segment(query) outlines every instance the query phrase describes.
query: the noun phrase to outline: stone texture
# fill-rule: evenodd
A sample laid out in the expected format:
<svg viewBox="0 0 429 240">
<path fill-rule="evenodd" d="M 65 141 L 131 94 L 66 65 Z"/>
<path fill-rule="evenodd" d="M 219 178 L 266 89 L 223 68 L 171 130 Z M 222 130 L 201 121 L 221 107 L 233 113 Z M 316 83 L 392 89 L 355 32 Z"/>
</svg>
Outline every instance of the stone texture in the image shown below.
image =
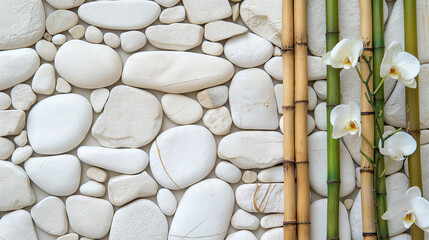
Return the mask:
<svg viewBox="0 0 429 240">
<path fill-rule="evenodd" d="M 17 135 L 22 131 L 25 126 L 25 112 L 21 110 L 0 110 L 0 136 Z"/>
<path fill-rule="evenodd" d="M 190 22 L 196 24 L 202 24 L 229 17 L 233 14 L 232 13 L 231 6 L 227 0 L 183 0 L 183 4 L 186 10 L 187 17 Z"/>
<path fill-rule="evenodd" d="M 204 35 L 205 39 L 215 42 L 227 39 L 237 35 L 243 34 L 249 30 L 245 27 L 241 25 L 230 22 L 224 21 L 216 21 L 208 23 L 204 26 Z"/>
<path fill-rule="evenodd" d="M 38 239 L 35 231 L 31 216 L 27 211 L 23 210 L 15 210 L 17 211 L 10 212 L 4 215 L 0 220 L 0 239 L 4 239 L 7 240 L 11 239 L 28 240 L 36 240 Z"/>
<path fill-rule="evenodd" d="M 284 200 L 283 183 L 275 183 L 271 184 L 244 184 L 239 186 L 236 190 L 236 200 L 239 207 L 249 212 L 262 213 L 282 213 L 284 210 Z"/>
<path fill-rule="evenodd" d="M 184 23 L 175 23 L 167 25 L 155 25 L 151 26 L 146 29 L 145 33 L 149 42 L 154 46 L 160 49 L 173 50 L 178 50 L 183 51 L 191 49 L 201 44 L 202 42 L 204 30 L 202 27 L 194 24 Z"/>
<path fill-rule="evenodd" d="M 50 196 L 43 199 L 31 208 L 31 215 L 34 220 L 35 224 L 44 231 L 50 234 L 55 235 L 62 235 L 66 233 L 68 229 L 68 222 L 65 205 L 62 200 L 56 197 Z"/>
</svg>

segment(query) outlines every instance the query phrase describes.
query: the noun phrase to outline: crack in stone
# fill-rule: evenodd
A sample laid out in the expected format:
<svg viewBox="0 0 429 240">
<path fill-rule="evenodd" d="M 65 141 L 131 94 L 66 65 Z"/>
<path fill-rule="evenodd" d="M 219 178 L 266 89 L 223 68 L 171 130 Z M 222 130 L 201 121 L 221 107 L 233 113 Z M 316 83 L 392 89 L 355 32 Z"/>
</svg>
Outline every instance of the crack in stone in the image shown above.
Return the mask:
<svg viewBox="0 0 429 240">
<path fill-rule="evenodd" d="M 156 146 L 160 161 L 165 172 L 172 182 L 178 189 L 178 190 L 182 190 L 181 189 L 177 183 L 176 185 L 176 183 L 169 174 L 162 160 L 162 159 L 159 147 L 156 138 L 155 141 L 154 140 Z"/>
</svg>

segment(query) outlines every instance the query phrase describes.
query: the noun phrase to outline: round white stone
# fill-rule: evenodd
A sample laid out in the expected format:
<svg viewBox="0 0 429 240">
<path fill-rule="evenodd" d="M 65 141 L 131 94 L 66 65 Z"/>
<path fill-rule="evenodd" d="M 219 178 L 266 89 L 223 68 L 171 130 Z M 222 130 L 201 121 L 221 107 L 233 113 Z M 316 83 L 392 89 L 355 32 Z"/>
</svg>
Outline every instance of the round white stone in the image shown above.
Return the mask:
<svg viewBox="0 0 429 240">
<path fill-rule="evenodd" d="M 146 91 L 122 85 L 113 88 L 110 93 L 109 99 L 104 107 L 104 111 L 100 114 L 96 121 L 93 125 L 91 133 L 99 142 L 102 146 L 114 148 L 121 147 L 141 147 L 152 141 L 158 133 L 161 127 L 163 113 L 160 103 L 156 97 L 150 93 Z"/>
<path fill-rule="evenodd" d="M 116 48 L 120 46 L 121 45 L 121 41 L 119 36 L 114 33 L 110 32 L 106 32 L 103 37 L 105 44 L 112 48 Z"/>
<path fill-rule="evenodd" d="M 71 84 L 81 88 L 94 89 L 109 86 L 118 81 L 121 75 L 122 63 L 118 53 L 111 48 L 105 45 L 93 44 L 78 40 L 71 40 L 60 47 L 55 58 L 55 66 L 58 73 Z"/>
<path fill-rule="evenodd" d="M 92 179 L 99 182 L 105 182 L 108 176 L 107 172 L 99 168 L 94 167 L 90 167 L 89 169 L 88 167 L 87 174 L 88 178 Z"/>
<path fill-rule="evenodd" d="M 49 15 L 46 20 L 46 28 L 49 34 L 54 35 L 58 33 L 60 33 L 69 29 L 75 26 L 78 22 L 78 18 L 77 14 L 72 11 L 66 10 L 57 10 L 49 14 Z"/>
<path fill-rule="evenodd" d="M 113 216 L 114 211 L 112 205 L 107 201 L 103 199 L 88 197 L 80 195 L 74 195 L 66 198 L 66 209 L 70 225 L 74 232 L 78 233 L 79 235 L 91 238 L 96 238 L 96 239 L 104 237 L 109 231 L 111 224 Z"/>
<path fill-rule="evenodd" d="M 101 43 L 103 40 L 103 34 L 101 30 L 94 26 L 88 26 L 86 29 L 85 34 L 85 38 L 88 42 L 93 43 Z"/>
<path fill-rule="evenodd" d="M 11 99 L 9 95 L 3 92 L 0 92 L 0 110 L 3 110 L 8 109 L 11 105 Z"/>
<path fill-rule="evenodd" d="M 33 240 L 38 239 L 36 234 L 31 216 L 27 211 L 23 210 L 19 210 L 11 212 L 4 215 L 0 220 L 0 239 L 6 239 Z"/>
<path fill-rule="evenodd" d="M 229 134 L 232 123 L 232 119 L 228 109 L 224 106 L 221 107 L 207 110 L 203 117 L 203 122 L 204 124 L 213 134 L 218 135 L 224 135 Z"/>
<path fill-rule="evenodd" d="M 316 201 L 311 204 L 310 209 L 311 231 L 311 239 L 322 240 L 326 240 L 327 222 L 327 199 L 325 198 Z M 353 239 L 355 238 L 351 238 L 349 216 L 348 218 L 348 213 L 344 205 L 340 201 L 339 206 L 339 239 Z"/>
<path fill-rule="evenodd" d="M 145 28 L 157 19 L 161 11 L 160 5 L 152 1 L 95 1 L 86 3 L 80 6 L 78 10 L 78 14 L 81 19 L 89 24 L 103 28 L 119 30 L 132 30 Z"/>
<path fill-rule="evenodd" d="M 180 0 L 155 0 L 155 2 L 156 2 L 162 6 L 167 8 L 170 7 L 171 7 L 177 4 Z"/>
<path fill-rule="evenodd" d="M 128 31 L 120 34 L 120 42 L 122 49 L 126 52 L 133 52 L 138 50 L 146 45 L 147 41 L 147 39 L 144 33 L 140 31 Z"/>
<path fill-rule="evenodd" d="M 93 197 L 101 197 L 105 195 L 106 191 L 106 187 L 102 184 L 98 182 L 94 181 L 88 181 L 80 186 L 79 191 L 81 194 L 86 196 Z"/>
<path fill-rule="evenodd" d="M 26 146 L 16 148 L 12 155 L 11 159 L 13 163 L 17 165 L 22 163 L 29 159 L 32 154 L 33 154 L 33 150 L 31 146 L 28 145 Z"/>
<path fill-rule="evenodd" d="M 192 23 L 197 24 L 202 24 L 225 18 L 230 17 L 232 13 L 231 7 L 228 0 L 183 0 L 183 4 L 186 10 L 188 20 Z"/>
<path fill-rule="evenodd" d="M 239 186 L 236 190 L 236 201 L 239 207 L 249 212 L 262 213 L 280 213 L 284 212 L 284 189 L 283 183 L 274 183 L 270 184 L 244 184 Z"/>
<path fill-rule="evenodd" d="M 156 195 L 158 205 L 161 211 L 167 216 L 171 216 L 175 213 L 177 206 L 177 200 L 173 193 L 168 189 L 164 188 L 158 191 L 157 196 Z"/>
<path fill-rule="evenodd" d="M 193 24 L 185 23 L 175 23 L 167 25 L 155 25 L 151 26 L 146 29 L 145 33 L 149 42 L 154 46 L 161 49 L 172 50 L 178 50 L 183 51 L 191 49 L 201 44 L 203 38 L 204 30 L 201 26 Z"/>
<path fill-rule="evenodd" d="M 271 215 L 267 215 L 261 218 L 260 222 L 260 226 L 263 228 L 268 229 L 272 228 L 279 227 L 283 226 L 284 214 L 269 214 Z"/>
<path fill-rule="evenodd" d="M 283 228 L 276 228 L 268 230 L 262 235 L 260 240 L 267 240 L 276 239 L 280 239 L 284 236 L 283 233 Z"/>
<path fill-rule="evenodd" d="M 109 90 L 105 88 L 102 88 L 92 91 L 90 98 L 90 101 L 94 111 L 97 113 L 100 113 L 103 109 L 108 99 L 109 95 Z"/>
<path fill-rule="evenodd" d="M 223 52 L 223 46 L 222 44 L 217 42 L 203 41 L 201 48 L 203 53 L 210 55 L 217 56 L 221 55 Z"/>
<path fill-rule="evenodd" d="M 58 154 L 70 151 L 80 144 L 88 132 L 92 122 L 92 109 L 88 100 L 80 95 L 74 94 L 63 94 L 46 98 L 35 105 L 30 112 L 27 121 L 27 129 L 29 141 L 35 152 L 42 154 Z"/>
<path fill-rule="evenodd" d="M 81 165 L 79 159 L 72 155 L 67 154 L 65 155 L 60 155 L 45 157 L 33 157 L 27 160 L 24 164 L 25 170 L 32 181 L 44 191 L 50 194 L 58 196 L 68 196 L 75 192 L 79 186 L 81 174 Z"/>
<path fill-rule="evenodd" d="M 273 57 L 264 64 L 264 70 L 272 77 L 276 80 L 281 81 L 283 80 L 283 68 L 282 57 Z"/>
<path fill-rule="evenodd" d="M 196 125 L 188 125 L 171 128 L 163 132 L 157 137 L 152 145 L 150 152 L 150 167 L 153 175 L 159 184 L 166 188 L 175 190 L 185 188 L 201 180 L 208 175 L 214 166 L 216 159 L 216 143 L 214 137 L 206 128 Z"/>
<path fill-rule="evenodd" d="M 8 161 L 4 161 L 0 160 L 0 176 L 3 176 L 0 180 L 0 194 L 2 197 L 0 200 L 0 211 L 9 211 L 23 208 L 33 204 L 35 202 L 36 198 L 32 189 L 30 186 L 30 181 L 26 173 L 21 167 L 17 166 L 12 163 Z M 4 237 L 1 235 L 2 231 L 0 231 L 0 237 Z M 0 221 L 1 221 L 4 217 Z"/>
<path fill-rule="evenodd" d="M 45 13 L 42 1 L 40 0 L 16 0 L 12 1 L 0 1 L 0 27 L 1 31 L 0 42 L 0 50 L 12 49 L 26 47 L 32 45 L 42 38 L 45 30 Z"/>
<path fill-rule="evenodd" d="M 56 86 L 55 88 L 58 93 L 67 93 L 71 92 L 72 88 L 70 84 L 65 80 L 62 78 L 58 78 L 57 81 Z"/>
<path fill-rule="evenodd" d="M 203 109 L 199 103 L 195 100 L 189 97 L 183 95 L 175 94 L 166 94 L 162 96 L 161 101 L 162 107 L 166 116 L 172 121 L 177 124 L 185 125 L 186 124 L 191 124 L 196 122 L 200 120 L 203 115 Z"/>
<path fill-rule="evenodd" d="M 223 105 L 227 102 L 228 98 L 228 87 L 224 85 L 213 87 L 212 87 L 199 92 L 198 91 L 197 98 L 199 103 L 205 108 L 215 108 L 219 107 Z"/>
<path fill-rule="evenodd" d="M 248 170 L 243 173 L 242 179 L 244 183 L 252 183 L 256 181 L 257 179 L 257 173 L 253 171 Z"/>
<path fill-rule="evenodd" d="M 231 222 L 232 227 L 239 230 L 241 229 L 250 230 L 256 230 L 259 226 L 259 220 L 256 216 L 249 213 L 241 209 L 238 209 L 234 214 L 232 217 Z"/>
<path fill-rule="evenodd" d="M 216 22 L 211 22 L 206 24 L 204 27 L 205 31 L 204 32 L 204 37 L 208 40 L 215 42 L 216 42 L 230 38 L 234 36 L 242 34 L 247 32 L 248 30 L 247 28 L 241 25 L 226 21 L 214 21 Z"/>
<path fill-rule="evenodd" d="M 235 232 L 227 236 L 226 240 L 257 240 L 257 238 L 252 232 L 245 230 L 240 230 L 242 231 Z"/>
<path fill-rule="evenodd" d="M 309 86 L 308 87 L 308 110 L 315 110 L 317 103 L 317 96 L 313 88 Z"/>
<path fill-rule="evenodd" d="M 166 24 L 181 22 L 185 20 L 186 15 L 185 8 L 182 6 L 177 6 L 175 7 L 167 8 L 162 11 L 159 17 L 160 22 Z"/>
<path fill-rule="evenodd" d="M 52 42 L 56 45 L 60 45 L 64 44 L 67 40 L 67 37 L 63 34 L 57 34 L 52 37 Z"/>
<path fill-rule="evenodd" d="M 327 119 L 326 107 L 327 103 L 325 102 L 320 102 L 316 107 L 314 111 L 315 121 L 315 123 L 318 129 L 321 130 L 327 130 Z"/>
<path fill-rule="evenodd" d="M 227 41 L 224 47 L 224 51 L 225 57 L 229 60 L 234 64 L 240 67 L 247 68 L 255 67 L 265 63 L 272 55 L 273 51 L 273 47 L 271 43 L 264 39 L 252 33 L 248 32 L 231 38 Z"/>
<path fill-rule="evenodd" d="M 273 166 L 279 163 L 283 160 L 283 137 L 281 133 L 274 131 L 240 131 L 228 135 L 221 139 L 218 148 L 218 154 L 219 158 L 229 160 L 235 165 L 242 169 L 265 168 Z"/>
<path fill-rule="evenodd" d="M 283 166 L 276 166 L 270 168 L 261 170 L 258 174 L 258 180 L 261 182 L 271 183 L 272 182 L 283 182 L 284 180 L 284 173 Z"/>
<path fill-rule="evenodd" d="M 318 80 L 320 81 L 316 81 L 313 85 L 313 89 L 314 89 L 317 96 L 320 100 L 325 101 L 327 98 L 327 81 L 325 80 Z"/>
<path fill-rule="evenodd" d="M 68 31 L 74 40 L 75 39 L 80 39 L 84 36 L 86 31 L 84 26 L 80 25 L 77 25 L 72 28 L 68 30 Z"/>
<path fill-rule="evenodd" d="M 4 51 L 0 51 L 0 71 L 2 74 L 0 77 L 0 91 L 14 86 L 29 79 L 35 73 L 39 66 L 40 62 L 39 56 L 35 50 L 30 48 L 23 48 L 21 49 L 12 50 Z M 4 33 L 1 34 L 4 35 Z"/>
<path fill-rule="evenodd" d="M 142 171 L 147 167 L 148 163 L 148 156 L 145 151 L 138 149 L 115 149 L 107 148 L 96 146 L 82 146 L 78 148 L 77 154 L 80 160 L 90 165 L 117 172 L 121 173 L 130 174 L 134 174 L 138 173 Z M 105 176 L 101 178 L 105 180 Z"/>
<path fill-rule="evenodd" d="M 134 239 L 147 240 L 163 240 L 167 239 L 168 229 L 168 223 L 166 218 L 156 204 L 149 200 L 145 199 L 140 199 L 128 204 L 116 211 L 113 220 L 109 236 L 109 240 L 130 240 Z"/>
<path fill-rule="evenodd" d="M 225 161 L 221 161 L 216 167 L 215 172 L 216 176 L 221 179 L 229 183 L 236 183 L 240 181 L 242 176 L 241 170 L 237 167 L 234 165 L 230 163 Z"/>
<path fill-rule="evenodd" d="M 57 238 L 57 240 L 79 240 L 79 235 L 78 235 L 75 233 L 71 233 L 64 235 Z"/>
<path fill-rule="evenodd" d="M 17 135 L 22 131 L 25 126 L 25 112 L 21 110 L 0 110 L 0 136 Z"/>
<path fill-rule="evenodd" d="M 25 130 L 23 130 L 19 135 L 14 138 L 14 142 L 20 147 L 22 147 L 26 145 L 28 141 L 27 138 L 27 131 Z"/>
<path fill-rule="evenodd" d="M 14 152 L 15 146 L 13 142 L 6 138 L 0 137 L 0 160 L 5 160 L 9 158 L 12 154 Z"/>
<path fill-rule="evenodd" d="M 12 88 L 11 93 L 12 102 L 12 106 L 16 109 L 23 110 L 27 110 L 35 103 L 37 98 L 32 89 L 29 85 L 25 84 L 19 84 Z"/>
<path fill-rule="evenodd" d="M 187 189 L 180 202 L 175 215 L 172 221 L 169 233 L 169 240 L 178 240 L 182 239 L 186 236 L 192 239 L 197 238 L 201 238 L 204 236 L 213 236 L 211 240 L 220 240 L 224 239 L 228 229 L 234 206 L 234 193 L 230 185 L 221 180 L 212 178 L 213 179 L 207 179 L 194 185 Z"/>
<path fill-rule="evenodd" d="M 46 61 L 53 61 L 55 57 L 57 50 L 56 46 L 51 42 L 50 42 L 43 39 L 36 43 L 35 48 L 40 57 Z"/>
<path fill-rule="evenodd" d="M 46 0 L 49 4 L 55 8 L 60 9 L 68 9 L 76 7 L 82 4 L 85 0 Z"/>
<path fill-rule="evenodd" d="M 44 63 L 39 67 L 34 76 L 32 82 L 32 88 L 35 93 L 39 94 L 48 95 L 52 94 L 55 88 L 55 69 L 52 64 L 48 63 Z"/>
<path fill-rule="evenodd" d="M 233 22 L 237 22 L 236 21 L 238 18 L 240 14 L 240 3 L 237 3 L 231 7 L 232 11 L 232 18 Z M 232 2 L 237 2 L 237 0 L 232 0 Z M 238 0 L 240 1 L 242 0 Z"/>
<path fill-rule="evenodd" d="M 68 227 L 68 222 L 65 205 L 62 200 L 56 197 L 50 196 L 45 198 L 39 202 L 31 208 L 31 215 L 34 221 L 39 228 L 48 233 L 54 235 L 62 235 L 67 233 Z"/>
</svg>

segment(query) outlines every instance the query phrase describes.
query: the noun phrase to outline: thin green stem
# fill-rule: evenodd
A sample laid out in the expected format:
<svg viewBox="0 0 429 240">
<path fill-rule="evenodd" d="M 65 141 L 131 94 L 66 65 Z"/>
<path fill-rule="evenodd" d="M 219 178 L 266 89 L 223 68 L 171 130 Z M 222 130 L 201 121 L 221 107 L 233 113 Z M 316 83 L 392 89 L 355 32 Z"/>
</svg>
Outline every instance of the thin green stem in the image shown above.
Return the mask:
<svg viewBox="0 0 429 240">
<path fill-rule="evenodd" d="M 361 150 L 360 151 L 360 152 L 369 162 L 375 166 L 377 165 L 372 159 Z"/>
<path fill-rule="evenodd" d="M 380 179 L 382 177 L 385 176 L 385 173 L 391 161 L 391 157 L 389 155 L 388 161 L 385 167 L 384 168 L 384 169 L 380 175 L 379 176 Z"/>
<path fill-rule="evenodd" d="M 367 139 L 363 134 L 361 135 L 364 140 L 365 140 L 367 144 L 371 146 L 373 148 L 375 148 L 375 146 L 371 141 L 370 143 L 369 139 Z"/>
<path fill-rule="evenodd" d="M 376 89 L 373 93 L 373 95 L 377 95 L 376 94 L 383 85 L 384 82 L 387 76 L 386 74 L 386 76 L 382 78 L 382 80 L 379 84 Z"/>
</svg>

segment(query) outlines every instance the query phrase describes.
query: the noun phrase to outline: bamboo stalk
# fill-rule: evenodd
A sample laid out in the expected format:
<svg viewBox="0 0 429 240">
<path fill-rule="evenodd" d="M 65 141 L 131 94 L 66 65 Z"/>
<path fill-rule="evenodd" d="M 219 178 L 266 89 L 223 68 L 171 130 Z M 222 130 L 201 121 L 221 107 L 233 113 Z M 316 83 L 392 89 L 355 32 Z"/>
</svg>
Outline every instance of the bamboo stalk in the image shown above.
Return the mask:
<svg viewBox="0 0 429 240">
<path fill-rule="evenodd" d="M 284 159 L 283 163 L 284 173 L 284 222 L 283 226 L 284 234 L 284 240 L 296 240 L 296 217 L 295 172 L 294 125 L 294 66 L 293 43 L 294 39 L 293 30 L 293 0 L 282 0 L 282 50 L 283 72 L 283 120 L 284 132 L 283 137 Z"/>
<path fill-rule="evenodd" d="M 410 181 L 410 186 L 417 186 L 422 190 L 421 162 L 420 155 L 420 138 L 419 103 L 419 82 L 416 76 L 417 88 L 414 89 L 406 87 L 406 111 L 407 115 L 406 120 L 407 126 L 407 132 L 417 141 L 417 148 L 415 152 L 408 157 L 408 165 Z M 404 0 L 404 18 L 405 50 L 418 58 L 417 32 L 416 13 L 416 0 Z M 424 240 L 424 232 L 413 223 L 411 230 L 412 240 Z"/>
<path fill-rule="evenodd" d="M 307 33 L 306 12 L 307 0 L 294 0 L 294 38 L 295 42 L 294 46 L 295 50 L 295 132 L 295 139 L 297 178 L 297 217 L 298 239 L 303 240 L 310 239 L 310 213 L 309 215 L 310 201 L 309 172 L 308 152 L 307 129 L 308 86 L 307 69 Z"/>
<path fill-rule="evenodd" d="M 388 221 L 382 219 L 381 217 L 387 210 L 386 187 L 384 174 L 380 177 L 385 167 L 384 164 L 384 156 L 379 152 L 378 143 L 381 137 L 374 125 L 374 142 L 376 143 L 374 151 L 374 159 L 377 164 L 376 173 L 375 177 L 379 176 L 378 178 L 374 178 L 376 181 L 375 185 L 376 189 L 377 212 L 377 216 L 379 239 L 383 240 L 385 239 L 389 239 Z M 384 29 L 383 6 L 383 0 L 372 0 L 373 13 L 372 17 L 373 21 L 373 32 L 374 62 L 373 60 L 374 82 L 373 87 L 377 88 L 382 81 L 380 74 L 380 67 L 384 54 Z M 374 104 L 379 111 L 384 111 L 384 87 L 382 84 L 378 91 L 375 95 Z M 384 128 L 384 119 L 382 113 L 378 118 L 376 123 L 382 131 Z"/>
<path fill-rule="evenodd" d="M 375 222 L 374 197 L 374 166 L 362 154 L 361 159 L 361 195 L 362 217 L 362 222 L 363 240 L 370 240 L 377 239 L 377 232 Z M 372 91 L 372 78 L 370 74 L 372 67 L 366 63 L 362 58 L 361 61 L 361 74 L 364 80 L 370 78 L 368 83 L 370 90 L 369 94 L 365 84 L 361 83 L 361 103 L 362 133 L 371 143 L 373 146 L 374 134 L 374 112 L 370 104 L 367 100 L 365 94 L 369 95 Z M 372 59 L 373 52 L 372 45 L 372 11 L 371 0 L 360 0 L 360 31 L 363 42 L 364 49 L 363 54 L 367 59 Z M 362 151 L 373 160 L 374 158 L 374 151 L 372 146 L 363 139 L 362 140 Z"/>
<path fill-rule="evenodd" d="M 332 68 L 331 66 L 327 66 L 327 144 L 328 164 L 327 183 L 328 187 L 327 220 L 327 239 L 339 239 L 339 204 L 340 182 L 340 167 L 339 144 L 339 139 L 332 139 L 332 126 L 330 122 L 330 114 L 334 107 L 340 103 L 340 82 L 339 69 Z M 326 50 L 329 51 L 338 43 L 339 39 L 338 14 L 338 0 L 326 0 Z"/>
</svg>

